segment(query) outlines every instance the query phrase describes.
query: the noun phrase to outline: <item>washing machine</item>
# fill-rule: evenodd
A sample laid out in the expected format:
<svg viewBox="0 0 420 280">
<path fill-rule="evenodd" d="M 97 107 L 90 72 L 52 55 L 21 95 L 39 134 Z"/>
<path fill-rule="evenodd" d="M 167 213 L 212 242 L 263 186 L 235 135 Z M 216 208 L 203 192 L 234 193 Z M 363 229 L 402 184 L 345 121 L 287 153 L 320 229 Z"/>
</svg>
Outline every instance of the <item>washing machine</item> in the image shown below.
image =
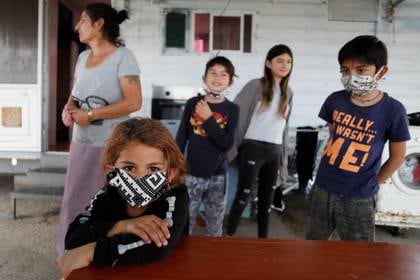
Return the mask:
<svg viewBox="0 0 420 280">
<path fill-rule="evenodd" d="M 377 225 L 383 225 L 407 228 L 420 228 L 420 125 L 420 113 L 409 114 L 411 140 L 407 142 L 406 149 L 406 154 L 404 162 L 400 168 L 388 179 L 386 183 L 381 186 L 377 195 L 376 202 L 377 211 L 375 219 Z M 383 163 L 388 157 L 388 146 L 384 146 Z"/>
</svg>

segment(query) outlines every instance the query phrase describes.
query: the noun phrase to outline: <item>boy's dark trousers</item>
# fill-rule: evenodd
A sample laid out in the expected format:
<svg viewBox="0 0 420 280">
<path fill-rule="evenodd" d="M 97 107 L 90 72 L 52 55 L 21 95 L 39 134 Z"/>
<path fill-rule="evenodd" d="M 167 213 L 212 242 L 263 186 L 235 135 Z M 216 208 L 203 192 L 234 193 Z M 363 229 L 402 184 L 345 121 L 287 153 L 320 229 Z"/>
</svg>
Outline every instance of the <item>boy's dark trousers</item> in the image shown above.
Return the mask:
<svg viewBox="0 0 420 280">
<path fill-rule="evenodd" d="M 252 190 L 255 185 L 254 183 L 258 175 L 258 212 L 257 216 L 258 224 L 258 237 L 262 238 L 266 238 L 268 234 L 269 216 L 269 212 L 273 196 L 273 192 L 277 179 L 280 162 L 281 145 L 274 144 L 260 141 L 250 140 L 245 140 L 240 152 L 238 180 L 238 185 L 235 197 L 230 212 L 227 227 L 227 235 L 234 235 L 238 226 L 242 212 L 249 201 Z"/>
<path fill-rule="evenodd" d="M 325 240 L 329 239 L 333 231 L 336 230 L 341 240 L 358 241 L 374 241 L 375 231 L 375 198 L 356 198 L 346 197 L 334 194 L 320 187 L 315 185 L 311 191 L 309 198 L 309 214 L 308 231 L 305 239 L 318 240 Z"/>
</svg>

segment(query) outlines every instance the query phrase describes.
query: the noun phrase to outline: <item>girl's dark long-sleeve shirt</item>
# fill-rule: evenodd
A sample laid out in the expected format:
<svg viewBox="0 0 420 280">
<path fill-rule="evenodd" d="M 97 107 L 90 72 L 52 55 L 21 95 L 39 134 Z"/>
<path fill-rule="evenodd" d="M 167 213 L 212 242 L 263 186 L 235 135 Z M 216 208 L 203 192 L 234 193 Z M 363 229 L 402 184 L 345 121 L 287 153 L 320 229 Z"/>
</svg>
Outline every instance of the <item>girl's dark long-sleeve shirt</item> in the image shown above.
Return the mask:
<svg viewBox="0 0 420 280">
<path fill-rule="evenodd" d="M 133 218 L 127 215 L 127 203 L 119 194 L 115 187 L 108 187 L 98 192 L 84 212 L 79 215 L 70 225 L 65 240 L 65 245 L 66 249 L 73 249 L 92 242 L 96 242 L 93 260 L 93 264 L 107 265 L 114 264 L 136 264 L 147 263 L 160 260 L 170 254 L 178 242 L 183 233 L 187 233 L 186 229 L 188 224 L 189 213 L 188 210 L 189 200 L 187 191 L 184 185 L 173 187 L 168 193 L 158 200 L 152 203 L 140 216 L 153 215 L 166 220 L 169 226 L 170 236 L 167 246 L 157 247 L 154 243 L 148 244 L 143 244 L 141 238 L 136 235 L 128 233 L 118 234 L 108 238 L 107 234 L 118 221 Z"/>
<path fill-rule="evenodd" d="M 220 103 L 207 103 L 214 115 L 204 121 L 195 112 L 195 107 L 198 101 L 202 100 L 203 96 L 199 96 L 191 98 L 187 101 L 176 137 L 176 141 L 183 153 L 187 146 L 188 173 L 197 177 L 208 178 L 214 175 L 218 175 L 226 173 L 228 167 L 227 152 L 233 145 L 239 114 L 239 106 L 226 99 Z"/>
</svg>

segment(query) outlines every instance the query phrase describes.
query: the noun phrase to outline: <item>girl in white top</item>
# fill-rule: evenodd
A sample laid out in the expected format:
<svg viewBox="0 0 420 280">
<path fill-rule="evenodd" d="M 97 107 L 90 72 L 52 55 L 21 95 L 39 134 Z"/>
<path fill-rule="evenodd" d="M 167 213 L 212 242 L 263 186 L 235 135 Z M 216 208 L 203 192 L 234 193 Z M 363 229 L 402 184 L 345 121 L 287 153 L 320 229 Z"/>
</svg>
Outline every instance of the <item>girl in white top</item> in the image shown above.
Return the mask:
<svg viewBox="0 0 420 280">
<path fill-rule="evenodd" d="M 258 237 L 266 238 L 268 234 L 269 218 L 269 211 L 279 172 L 287 165 L 287 152 L 287 134 L 288 120 L 291 110 L 292 91 L 288 88 L 288 83 L 292 69 L 293 57 L 291 50 L 286 45 L 276 45 L 269 50 L 265 61 L 264 76 L 260 79 L 256 79 L 248 82 L 234 100 L 240 107 L 240 121 L 235 141 L 236 146 L 229 152 L 230 159 L 234 159 L 239 151 L 239 170 L 237 192 L 230 213 L 227 228 L 227 235 L 234 235 L 238 226 L 241 215 L 249 199 L 258 177 Z"/>
<path fill-rule="evenodd" d="M 282 145 L 283 141 L 283 135 L 284 129 L 286 125 L 286 118 L 283 116 L 278 114 L 278 104 L 280 103 L 280 99 L 281 93 L 279 85 L 275 84 L 273 87 L 273 99 L 265 108 L 261 100 L 259 101 L 256 108 L 253 113 L 250 123 L 245 135 L 245 139 L 260 141 Z M 286 115 L 288 110 L 286 109 Z"/>
</svg>

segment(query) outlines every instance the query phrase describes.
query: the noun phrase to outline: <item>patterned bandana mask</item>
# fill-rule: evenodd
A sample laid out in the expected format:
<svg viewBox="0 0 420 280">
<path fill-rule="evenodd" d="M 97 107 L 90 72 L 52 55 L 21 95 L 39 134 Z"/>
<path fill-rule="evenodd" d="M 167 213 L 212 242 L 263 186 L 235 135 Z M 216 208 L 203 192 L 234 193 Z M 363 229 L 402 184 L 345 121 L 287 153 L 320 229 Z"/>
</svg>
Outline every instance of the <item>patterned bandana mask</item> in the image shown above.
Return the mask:
<svg viewBox="0 0 420 280">
<path fill-rule="evenodd" d="M 211 90 L 210 89 L 204 82 L 203 88 L 205 92 L 211 94 L 214 98 L 219 99 L 225 96 L 229 93 L 229 87 L 224 90 L 220 92 L 216 92 Z"/>
<path fill-rule="evenodd" d="M 377 73 L 373 76 L 367 76 L 359 75 L 351 76 L 353 75 L 343 76 L 341 77 L 341 81 L 345 89 L 351 93 L 352 95 L 359 96 L 364 96 L 370 92 L 368 91 L 371 91 L 377 89 L 378 85 L 377 75 L 379 74 L 383 67 L 381 67 Z"/>
<path fill-rule="evenodd" d="M 166 174 L 162 172 L 157 172 L 135 179 L 125 171 L 123 169 L 115 168 L 111 172 L 107 174 L 107 180 L 110 185 L 117 188 L 120 195 L 132 206 L 138 208 L 147 205 L 158 198 L 163 194 L 164 194 L 168 187 L 169 186 Z"/>
</svg>

